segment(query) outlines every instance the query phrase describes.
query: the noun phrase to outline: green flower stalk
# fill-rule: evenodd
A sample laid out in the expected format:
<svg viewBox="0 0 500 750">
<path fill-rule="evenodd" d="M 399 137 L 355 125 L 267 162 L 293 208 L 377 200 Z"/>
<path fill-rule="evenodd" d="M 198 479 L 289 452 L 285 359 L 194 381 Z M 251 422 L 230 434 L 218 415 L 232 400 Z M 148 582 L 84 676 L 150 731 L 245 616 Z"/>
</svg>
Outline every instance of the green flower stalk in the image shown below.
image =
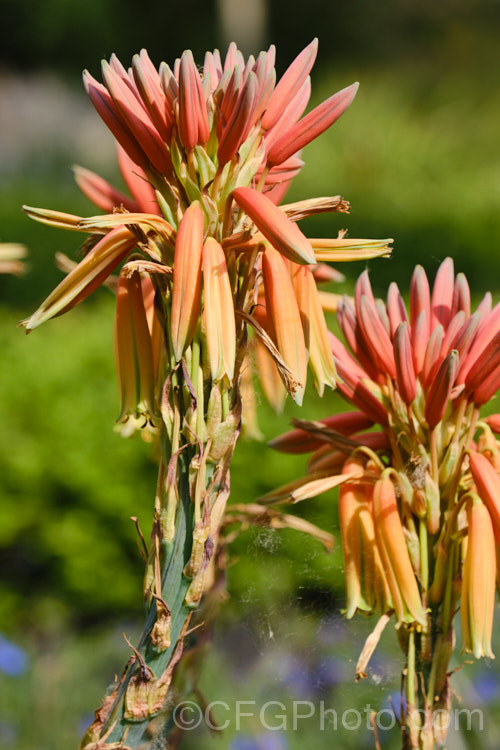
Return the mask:
<svg viewBox="0 0 500 750">
<path fill-rule="evenodd" d="M 350 205 L 339 196 L 278 206 L 290 182 L 304 164 L 296 152 L 334 123 L 353 101 L 358 84 L 347 87 L 302 118 L 310 93 L 309 74 L 316 56 L 316 39 L 296 59 L 276 85 L 273 47 L 246 61 L 233 43 L 223 63 L 218 52 L 207 53 L 201 74 L 188 50 L 171 68 L 164 62 L 157 71 L 144 50 L 134 58 L 128 72 L 114 56 L 102 65 L 102 85 L 85 71 L 83 80 L 91 101 L 117 141 L 119 166 L 131 195 L 121 193 L 97 175 L 78 167 L 75 175 L 80 188 L 105 214 L 86 218 L 43 209 L 24 208 L 31 217 L 46 224 L 90 234 L 83 247 L 85 255 L 24 325 L 27 331 L 75 306 L 101 285 L 113 278 L 116 289 L 115 350 L 121 401 L 119 420 L 124 435 L 137 431 L 157 437 L 161 449 L 152 536 L 148 552 L 144 588 L 147 624 L 124 672 L 105 699 L 80 745 L 83 750 L 144 747 L 152 720 L 162 712 L 161 724 L 168 724 L 167 696 L 189 632 L 191 618 L 216 576 L 215 559 L 229 491 L 229 469 L 242 418 L 241 379 L 252 336 L 266 351 L 272 369 L 298 404 L 302 402 L 309 362 L 319 389 L 336 384 L 336 373 L 315 278 L 323 260 L 348 260 L 389 254 L 388 241 L 306 238 L 296 221 L 318 211 L 348 211 Z M 270 525 L 298 524 L 277 512 L 268 518 Z M 303 523 L 302 529 L 319 535 L 317 530 Z M 239 517 L 254 517 L 240 509 Z"/>
</svg>

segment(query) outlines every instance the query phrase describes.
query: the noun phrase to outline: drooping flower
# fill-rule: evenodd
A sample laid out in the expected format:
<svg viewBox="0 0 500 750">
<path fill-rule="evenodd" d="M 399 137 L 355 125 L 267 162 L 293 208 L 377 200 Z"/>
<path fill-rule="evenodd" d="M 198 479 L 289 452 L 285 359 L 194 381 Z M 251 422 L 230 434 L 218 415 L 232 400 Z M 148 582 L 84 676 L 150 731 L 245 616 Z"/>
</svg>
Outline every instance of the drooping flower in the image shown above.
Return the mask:
<svg viewBox="0 0 500 750">
<path fill-rule="evenodd" d="M 462 599 L 461 611 L 463 650 L 473 653 L 476 658 L 484 656 L 493 658 L 491 646 L 495 600 L 496 572 L 495 540 L 491 518 L 487 508 L 481 501 L 476 495 L 468 501 L 467 513 L 468 531 L 465 558 L 462 579 L 461 599 Z"/>
</svg>

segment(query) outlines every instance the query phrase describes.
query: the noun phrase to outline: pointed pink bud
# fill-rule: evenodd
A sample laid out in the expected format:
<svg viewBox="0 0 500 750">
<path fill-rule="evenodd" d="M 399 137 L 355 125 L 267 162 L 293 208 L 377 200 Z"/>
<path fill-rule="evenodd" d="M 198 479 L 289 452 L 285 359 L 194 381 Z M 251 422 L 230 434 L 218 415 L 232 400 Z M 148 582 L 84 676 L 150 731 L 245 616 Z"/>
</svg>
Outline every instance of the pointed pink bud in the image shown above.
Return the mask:
<svg viewBox="0 0 500 750">
<path fill-rule="evenodd" d="M 488 509 L 496 530 L 497 534 L 500 534 L 500 477 L 496 470 L 485 455 L 474 451 L 469 451 L 469 460 L 471 473 L 479 495 L 481 499 Z"/>
<path fill-rule="evenodd" d="M 141 147 L 152 166 L 160 172 L 167 173 L 171 170 L 171 160 L 165 144 L 158 133 L 143 105 L 131 90 L 129 86 L 107 62 L 103 60 L 102 67 L 103 79 L 111 97 L 117 114 L 133 135 Z"/>
<path fill-rule="evenodd" d="M 443 357 L 447 355 L 451 349 L 457 349 L 456 344 L 463 333 L 466 320 L 466 316 L 465 312 L 461 310 L 462 311 L 457 312 L 450 321 L 445 333 L 442 344 L 441 355 Z"/>
<path fill-rule="evenodd" d="M 470 290 L 468 282 L 464 274 L 462 273 L 458 273 L 456 278 L 454 288 L 452 309 L 453 315 L 462 310 L 468 318 L 471 311 Z"/>
<path fill-rule="evenodd" d="M 71 309 L 91 294 L 95 289 L 99 287 L 137 244 L 137 239 L 129 230 L 123 227 L 117 227 L 104 236 L 86 255 L 63 280 L 29 319 L 23 322 L 27 332 L 37 327 L 47 320 L 60 315 Z"/>
<path fill-rule="evenodd" d="M 133 57 L 132 64 L 132 68 L 134 79 L 144 105 L 161 138 L 169 145 L 173 134 L 172 133 L 173 114 L 171 108 L 168 104 L 159 74 L 152 63 L 145 49 L 142 49 L 140 54 Z"/>
<path fill-rule="evenodd" d="M 359 318 L 361 314 L 361 299 L 363 295 L 368 299 L 373 307 L 375 307 L 376 303 L 369 277 L 369 272 L 366 270 L 361 273 L 356 282 L 355 289 L 355 300 L 356 312 Z"/>
<path fill-rule="evenodd" d="M 433 331 L 427 343 L 423 366 L 420 374 L 420 378 L 425 388 L 431 383 L 442 361 L 440 358 L 443 339 L 443 326 L 439 324 Z"/>
<path fill-rule="evenodd" d="M 227 124 L 223 129 L 220 138 L 217 154 L 220 167 L 231 160 L 247 137 L 254 123 L 253 117 L 257 100 L 257 81 L 254 73 L 250 73 L 247 81 L 238 98 Z"/>
<path fill-rule="evenodd" d="M 199 317 L 201 305 L 201 263 L 203 243 L 203 212 L 198 202 L 193 202 L 185 212 L 179 226 L 175 245 L 172 298 L 171 317 L 171 332 L 174 355 L 178 362 L 181 358 L 184 350 L 191 342 Z"/>
<path fill-rule="evenodd" d="M 400 324 L 408 320 L 408 318 L 404 301 L 397 285 L 394 281 L 389 286 L 387 298 L 387 310 L 389 318 L 391 336 L 394 336 L 397 329 Z"/>
<path fill-rule="evenodd" d="M 431 332 L 430 326 L 431 320 L 430 288 L 426 274 L 422 266 L 417 265 L 412 276 L 410 291 L 410 318 L 412 329 L 412 344 L 414 341 L 414 335 L 413 330 L 421 313 L 424 313 L 421 325 L 422 325 L 425 333 L 425 345 Z"/>
<path fill-rule="evenodd" d="M 280 164 L 317 137 L 327 129 L 345 112 L 352 102 L 360 85 L 356 83 L 338 92 L 318 106 L 283 134 L 273 145 L 268 154 L 268 162 L 273 165 Z"/>
<path fill-rule="evenodd" d="M 215 49 L 213 53 L 207 51 L 205 55 L 203 73 L 205 78 L 206 76 L 210 76 L 212 90 L 216 89 L 222 76 L 222 68 L 219 51 Z"/>
<path fill-rule="evenodd" d="M 162 89 L 166 97 L 168 110 L 166 114 L 167 122 L 173 122 L 175 106 L 179 96 L 179 86 L 176 74 L 171 69 L 165 62 L 161 62 L 159 69 L 159 73 Z"/>
<path fill-rule="evenodd" d="M 333 449 L 331 445 L 323 443 L 311 456 L 307 464 L 308 472 L 321 471 L 337 474 L 344 463 L 346 458 L 346 453 L 342 451 Z M 360 445 L 367 447 L 376 452 L 380 451 L 386 453 L 390 450 L 389 442 L 384 432 L 365 432 L 355 435 L 352 439 Z"/>
<path fill-rule="evenodd" d="M 425 407 L 425 417 L 430 428 L 433 429 L 442 419 L 446 410 L 448 403 L 455 381 L 459 365 L 458 354 L 456 350 L 452 350 L 448 356 L 443 361 L 440 366 L 434 379 L 431 383 L 428 392 Z"/>
<path fill-rule="evenodd" d="M 377 382 L 378 372 L 372 361 L 366 348 L 364 337 L 361 332 L 355 310 L 350 299 L 345 295 L 341 303 L 338 308 L 337 315 L 341 329 L 351 350 L 363 368 L 365 377 L 368 375 Z M 335 349 L 333 354 L 337 356 Z"/>
<path fill-rule="evenodd" d="M 479 304 L 476 309 L 476 311 L 480 311 L 486 313 L 484 314 L 489 314 L 492 310 L 492 297 L 491 292 L 486 292 L 484 296 Z"/>
<path fill-rule="evenodd" d="M 366 296 L 362 294 L 360 302 L 360 316 L 362 331 L 373 358 L 377 365 L 377 367 L 391 378 L 396 378 L 396 368 L 394 360 L 393 348 L 388 334 L 378 315 L 377 310 Z"/>
<path fill-rule="evenodd" d="M 234 190 L 232 194 L 236 202 L 248 215 L 260 231 L 273 246 L 277 250 L 286 258 L 300 264 L 316 264 L 314 252 L 309 241 L 300 230 L 297 225 L 287 218 L 285 214 L 264 195 L 248 187 L 239 187 Z"/>
<path fill-rule="evenodd" d="M 465 379 L 466 390 L 471 393 L 479 386 L 496 370 L 500 367 L 500 330 L 495 335 L 484 348 L 478 356 L 476 360 L 471 366 Z"/>
<path fill-rule="evenodd" d="M 298 428 L 288 432 L 270 441 L 268 444 L 271 448 L 284 453 L 295 454 L 300 454 L 310 452 L 324 444 L 324 441 L 303 429 Z M 319 420 L 319 423 L 324 425 L 329 429 L 334 430 L 346 436 L 349 436 L 362 430 L 367 429 L 373 425 L 373 421 L 362 412 L 356 411 L 351 411 L 336 414 L 327 418 Z"/>
<path fill-rule="evenodd" d="M 299 406 L 302 402 L 306 381 L 307 357 L 304 336 L 300 314 L 288 269 L 279 252 L 272 247 L 268 247 L 262 255 L 262 267 L 267 311 L 273 328 L 275 343 L 284 361 L 296 382 L 295 391 L 291 394 Z"/>
<path fill-rule="evenodd" d="M 337 386 L 342 395 L 375 422 L 384 426 L 388 423 L 388 415 L 384 406 L 370 390 L 362 383 L 360 379 L 356 378 L 344 362 L 336 359 L 337 372 L 341 380 Z"/>
<path fill-rule="evenodd" d="M 134 90 L 131 80 L 125 68 L 118 58 L 115 53 L 112 53 L 109 63 L 110 66 L 124 82 L 126 82 L 129 87 Z"/>
<path fill-rule="evenodd" d="M 148 167 L 148 160 L 143 150 L 130 130 L 126 123 L 123 122 L 109 93 L 105 87 L 99 83 L 86 71 L 83 72 L 83 80 L 86 91 L 94 107 L 104 122 L 118 142 L 129 155 L 135 164 L 144 167 Z"/>
<path fill-rule="evenodd" d="M 494 658 L 491 646 L 491 642 L 495 604 L 496 556 L 496 548 L 492 522 L 488 510 L 478 497 L 474 497 L 468 502 L 467 509 L 468 528 L 466 553 L 463 568 L 461 598 L 461 615 L 463 650 L 473 654 L 477 658 L 485 657 Z"/>
<path fill-rule="evenodd" d="M 391 592 L 398 622 L 411 622 L 416 621 L 426 627 L 426 617 L 414 571 L 411 562 L 398 510 L 396 497 L 393 482 L 388 478 L 384 477 L 376 482 L 373 500 L 373 508 L 374 520 L 377 543 Z"/>
<path fill-rule="evenodd" d="M 73 169 L 76 183 L 80 189 L 92 203 L 105 212 L 110 213 L 116 208 L 122 206 L 128 211 L 133 212 L 137 211 L 138 207 L 130 198 L 120 191 L 116 189 L 107 181 L 95 173 L 82 167 L 75 165 Z"/>
<path fill-rule="evenodd" d="M 488 377 L 487 376 L 473 392 L 472 399 L 476 406 L 481 406 L 487 403 L 491 399 L 492 399 L 500 388 L 500 369 L 498 366 Z"/>
<path fill-rule="evenodd" d="M 416 396 L 416 378 L 413 363 L 408 323 L 405 321 L 400 323 L 394 335 L 393 345 L 394 347 L 394 356 L 396 368 L 398 388 L 402 398 L 406 404 L 411 404 Z"/>
<path fill-rule="evenodd" d="M 466 320 L 456 340 L 455 348 L 456 348 L 459 354 L 460 362 L 459 372 L 457 376 L 457 383 L 462 383 L 462 364 L 468 360 L 469 352 L 472 346 L 482 318 L 482 313 L 476 310 L 476 312 Z"/>
<path fill-rule="evenodd" d="M 448 256 L 440 265 L 435 278 L 432 295 L 431 320 L 431 332 L 437 325 L 442 324 L 445 328 L 451 320 L 454 291 L 454 265 L 452 259 Z"/>
<path fill-rule="evenodd" d="M 267 61 L 260 65 L 261 56 L 267 53 L 261 53 L 254 68 L 258 83 L 257 102 L 255 113 L 255 122 L 261 121 L 262 116 L 265 111 L 275 86 L 276 78 L 276 72 L 273 68 L 269 69 Z"/>
<path fill-rule="evenodd" d="M 236 332 L 233 297 L 224 252 L 220 244 L 214 238 L 210 237 L 204 242 L 202 258 L 204 300 L 205 329 L 212 379 L 216 381 L 226 375 L 231 383 L 233 379 L 236 353 Z"/>
<path fill-rule="evenodd" d="M 500 331 L 500 302 L 492 310 L 488 312 L 488 301 L 484 305 L 480 304 L 475 313 L 483 312 L 477 333 L 466 359 L 460 369 L 460 383 L 465 380 L 471 368 L 477 363 L 483 359 L 487 348 L 493 339 Z"/>
<path fill-rule="evenodd" d="M 389 337 L 391 336 L 390 322 L 389 319 L 386 306 L 383 300 L 378 297 L 375 301 L 375 305 L 380 321 L 386 332 Z"/>
<path fill-rule="evenodd" d="M 207 109 L 200 77 L 193 58 L 192 52 L 188 50 L 182 54 L 179 72 L 179 115 L 178 122 L 180 138 L 186 150 L 191 151 L 197 144 L 206 145 L 210 135 Z"/>
<path fill-rule="evenodd" d="M 484 419 L 484 420 L 489 426 L 494 433 L 500 434 L 500 414 L 496 414 L 490 415 Z"/>
<path fill-rule="evenodd" d="M 145 173 L 139 166 L 134 163 L 127 152 L 118 144 L 117 147 L 117 160 L 121 175 L 136 203 L 139 211 L 146 213 L 161 213 L 157 202 L 154 190 Z"/>
<path fill-rule="evenodd" d="M 329 331 L 329 340 L 331 349 L 335 359 L 341 361 L 352 373 L 356 379 L 369 379 L 367 372 L 362 368 L 360 366 L 358 362 L 351 354 L 340 340 L 333 334 Z"/>
<path fill-rule="evenodd" d="M 314 64 L 317 55 L 318 41 L 316 37 L 295 59 L 278 82 L 270 99 L 264 116 L 262 120 L 262 128 L 267 131 L 274 126 L 284 110 L 297 93 L 308 76 Z"/>
<path fill-rule="evenodd" d="M 414 365 L 416 375 L 419 375 L 423 369 L 427 345 L 429 340 L 429 329 L 428 320 L 426 312 L 423 309 L 419 314 L 416 322 L 412 323 L 411 330 L 411 336 Z"/>
<path fill-rule="evenodd" d="M 233 70 L 237 65 L 243 69 L 245 65 L 245 61 L 243 55 L 236 45 L 234 41 L 229 44 L 228 50 L 226 54 L 224 65 L 224 73 L 228 70 Z"/>
<path fill-rule="evenodd" d="M 217 137 L 220 139 L 224 128 L 227 124 L 235 107 L 241 88 L 241 70 L 238 65 L 231 73 L 227 71 L 221 80 L 220 84 L 220 88 L 223 93 L 218 109 L 219 109 L 217 123 Z"/>
<path fill-rule="evenodd" d="M 282 111 L 279 118 L 273 127 L 265 133 L 264 140 L 267 153 L 271 149 L 274 143 L 279 140 L 284 130 L 289 130 L 300 118 L 303 114 L 309 101 L 311 93 L 311 80 L 307 78 L 295 96 Z"/>
</svg>

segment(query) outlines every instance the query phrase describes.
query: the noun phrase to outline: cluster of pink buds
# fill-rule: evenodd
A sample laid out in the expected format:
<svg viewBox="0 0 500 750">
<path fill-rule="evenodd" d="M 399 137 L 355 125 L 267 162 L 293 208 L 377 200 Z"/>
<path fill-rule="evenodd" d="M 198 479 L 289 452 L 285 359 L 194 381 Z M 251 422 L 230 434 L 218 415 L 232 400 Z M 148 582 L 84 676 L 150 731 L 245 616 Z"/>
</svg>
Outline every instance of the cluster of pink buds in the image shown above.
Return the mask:
<svg viewBox="0 0 500 750">
<path fill-rule="evenodd" d="M 158 390 L 168 372 L 184 357 L 196 366 L 189 376 L 198 390 L 198 363 L 216 386 L 223 380 L 230 388 L 239 376 L 248 323 L 257 344 L 271 360 L 267 391 L 273 393 L 276 372 L 297 402 L 302 402 L 308 362 L 319 390 L 335 385 L 336 373 L 315 278 L 325 261 L 357 259 L 389 254 L 388 241 L 346 239 L 342 233 L 336 239 L 308 239 L 295 222 L 315 212 L 348 212 L 349 204 L 339 196 L 306 200 L 277 207 L 292 179 L 302 167 L 299 151 L 336 121 L 350 105 L 357 91 L 357 83 L 339 91 L 303 117 L 310 95 L 310 72 L 317 53 L 317 39 L 301 52 L 277 83 L 274 65 L 275 47 L 246 60 L 232 43 L 223 62 L 218 51 L 207 52 L 201 73 L 188 50 L 170 67 L 163 62 L 157 71 L 145 50 L 134 57 L 129 71 L 113 56 L 102 64 L 102 84 L 85 71 L 84 83 L 91 102 L 116 139 L 120 169 L 131 196 L 127 196 L 99 176 L 78 166 L 75 170 L 78 186 L 106 215 L 84 218 L 52 211 L 25 208 L 32 217 L 47 224 L 92 234 L 84 247 L 87 254 L 25 324 L 28 331 L 77 304 L 119 268 L 116 347 L 122 401 L 121 420 L 130 428 L 157 424 L 159 416 Z M 159 332 L 166 329 L 166 347 Z M 199 436 L 201 423 L 191 425 Z"/>
<path fill-rule="evenodd" d="M 439 267 L 431 292 L 425 270 L 417 265 L 411 281 L 409 313 L 396 283 L 390 285 L 386 302 L 375 298 L 366 271 L 358 279 L 353 299 L 345 297 L 338 308 L 338 321 L 348 346 L 330 333 L 331 346 L 340 380 L 338 388 L 343 397 L 358 409 L 317 422 L 297 421 L 297 429 L 272 441 L 276 449 L 292 453 L 312 452 L 306 477 L 266 497 L 269 503 L 283 502 L 288 496 L 297 501 L 339 485 L 339 512 L 346 567 L 347 617 L 360 612 L 395 613 L 397 623 L 417 628 L 430 655 L 429 640 L 438 636 L 449 641 L 455 609 L 461 599 L 462 648 L 478 657 L 490 655 L 495 591 L 496 547 L 500 541 L 500 450 L 494 433 L 500 431 L 500 418 L 496 415 L 480 419 L 480 409 L 494 396 L 500 385 L 500 303 L 492 309 L 491 296 L 488 292 L 473 312 L 467 280 L 461 272 L 455 277 L 452 259 L 447 258 Z M 446 669 L 439 669 L 433 686 L 438 696 L 445 687 Z"/>
</svg>

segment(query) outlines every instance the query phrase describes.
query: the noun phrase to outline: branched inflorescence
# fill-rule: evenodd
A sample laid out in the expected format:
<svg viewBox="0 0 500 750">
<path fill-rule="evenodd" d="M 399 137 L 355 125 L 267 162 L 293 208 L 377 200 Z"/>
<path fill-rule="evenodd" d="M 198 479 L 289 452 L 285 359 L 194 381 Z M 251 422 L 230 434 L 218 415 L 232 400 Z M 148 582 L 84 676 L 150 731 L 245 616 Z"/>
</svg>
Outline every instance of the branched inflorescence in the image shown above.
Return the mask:
<svg viewBox="0 0 500 750">
<path fill-rule="evenodd" d="M 276 374 L 298 404 L 302 402 L 309 364 L 319 391 L 336 384 L 337 374 L 316 282 L 333 274 L 324 261 L 377 257 L 390 254 L 389 240 L 351 240 L 342 232 L 334 239 L 307 239 L 296 222 L 313 213 L 349 211 L 349 204 L 339 196 L 278 205 L 301 166 L 300 150 L 334 123 L 350 105 L 356 93 L 357 83 L 341 90 L 303 116 L 310 96 L 310 73 L 318 47 L 315 39 L 276 82 L 274 47 L 246 60 L 232 43 L 223 62 L 217 51 L 207 53 L 200 73 L 189 50 L 170 67 L 163 62 L 157 71 L 144 49 L 126 70 L 115 56 L 102 64 L 102 84 L 85 71 L 84 83 L 91 102 L 117 141 L 119 166 L 130 195 L 120 192 L 99 176 L 78 166 L 75 171 L 79 187 L 105 214 L 86 218 L 44 209 L 24 208 L 29 215 L 42 223 L 88 234 L 79 264 L 59 258 L 68 275 L 24 324 L 27 331 L 72 308 L 103 283 L 116 289 L 115 348 L 121 399 L 120 423 L 124 433 L 158 434 L 161 452 L 152 537 L 144 586 L 148 615 L 142 639 L 122 677 L 103 704 L 81 747 L 138 746 L 151 719 L 162 710 L 176 664 L 181 658 L 190 617 L 213 580 L 218 538 L 229 491 L 229 465 L 241 423 L 241 385 L 249 357 L 248 338 L 253 337 L 263 383 L 277 406 Z M 269 514 L 268 522 L 276 527 L 297 522 L 275 511 Z"/>
<path fill-rule="evenodd" d="M 495 415 L 480 419 L 480 409 L 494 396 L 500 385 L 500 304 L 493 308 L 489 293 L 472 313 L 468 283 L 463 274 L 454 275 L 453 261 L 448 257 L 440 266 L 431 292 L 425 271 L 418 265 L 412 276 L 409 313 L 395 282 L 390 285 L 386 302 L 374 297 L 366 271 L 358 279 L 353 300 L 345 296 L 338 310 L 338 322 L 349 348 L 335 335 L 330 336 L 342 396 L 358 410 L 314 422 L 297 421 L 295 430 L 272 441 L 276 449 L 293 453 L 311 452 L 307 476 L 261 500 L 274 505 L 290 497 L 296 501 L 339 485 L 339 515 L 345 562 L 347 618 L 358 612 L 394 615 L 403 648 L 408 658 L 406 686 L 408 706 L 406 719 L 412 747 L 432 747 L 446 736 L 445 720 L 441 733 L 432 722 L 433 712 L 449 711 L 451 699 L 448 666 L 455 641 L 453 621 L 457 607 L 461 609 L 462 649 L 478 657 L 492 657 L 491 640 L 495 595 L 496 549 L 500 539 L 500 450 L 495 435 L 500 429 L 500 419 Z M 426 677 L 422 700 L 428 716 L 426 726 L 413 719 L 420 684 L 418 671 Z M 421 646 L 415 662 L 415 641 Z"/>
</svg>

